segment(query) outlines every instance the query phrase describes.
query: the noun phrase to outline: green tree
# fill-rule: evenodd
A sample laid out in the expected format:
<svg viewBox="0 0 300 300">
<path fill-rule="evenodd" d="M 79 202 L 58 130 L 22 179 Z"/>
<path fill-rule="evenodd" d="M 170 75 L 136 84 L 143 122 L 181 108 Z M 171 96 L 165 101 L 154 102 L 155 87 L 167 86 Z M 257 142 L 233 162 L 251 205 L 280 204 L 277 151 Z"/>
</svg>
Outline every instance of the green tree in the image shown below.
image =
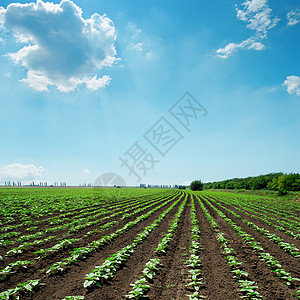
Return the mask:
<svg viewBox="0 0 300 300">
<path fill-rule="evenodd" d="M 273 178 L 273 180 L 269 182 L 268 181 L 267 188 L 267 189 L 272 190 L 276 190 L 274 191 L 278 190 L 278 178 Z"/>
<path fill-rule="evenodd" d="M 203 190 L 203 182 L 202 184 L 201 180 L 196 180 L 192 182 L 191 181 L 190 188 L 191 190 L 195 191 L 199 191 Z"/>
<path fill-rule="evenodd" d="M 291 173 L 287 175 L 285 175 L 284 182 L 284 187 L 286 190 L 293 191 L 299 191 L 300 189 L 300 174 L 295 173 Z"/>
</svg>

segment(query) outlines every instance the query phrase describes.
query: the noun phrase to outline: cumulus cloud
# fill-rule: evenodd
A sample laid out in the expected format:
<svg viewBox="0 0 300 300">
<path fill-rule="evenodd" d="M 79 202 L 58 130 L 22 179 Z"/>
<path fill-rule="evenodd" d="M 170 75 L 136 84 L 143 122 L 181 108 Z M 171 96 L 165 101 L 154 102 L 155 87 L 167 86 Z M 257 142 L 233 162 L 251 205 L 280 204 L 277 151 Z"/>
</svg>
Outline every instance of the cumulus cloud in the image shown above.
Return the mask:
<svg viewBox="0 0 300 300">
<path fill-rule="evenodd" d="M 287 92 L 290 94 L 297 94 L 295 95 L 300 96 L 300 77 L 298 76 L 287 76 L 287 78 L 284 82 L 283 85 L 287 87 Z"/>
<path fill-rule="evenodd" d="M 286 25 L 291 26 L 295 25 L 300 22 L 300 10 L 298 7 L 296 10 L 290 11 L 287 15 L 288 20 L 288 24 Z"/>
<path fill-rule="evenodd" d="M 41 167 L 35 167 L 37 166 L 31 164 L 27 165 L 19 164 L 21 163 L 17 163 L 15 164 L 9 164 L 3 167 L 0 167 L 0 178 L 8 180 L 16 179 L 19 180 L 25 179 L 30 180 L 34 179 L 39 178 L 41 177 L 45 170 L 44 167 L 40 166 Z"/>
<path fill-rule="evenodd" d="M 70 0 L 63 0 L 58 4 L 37 0 L 37 2 L 28 4 L 14 3 L 8 5 L 6 9 L 0 7 L 0 24 L 7 30 L 12 31 L 22 45 L 21 49 L 14 53 L 6 54 L 14 63 L 27 68 L 27 77 L 21 80 L 37 91 L 46 91 L 52 85 L 62 92 L 68 92 L 74 90 L 78 85 L 85 84 L 88 89 L 96 90 L 109 84 L 110 80 L 108 74 L 98 78 L 97 72 L 104 67 L 112 66 L 117 60 L 114 44 L 116 37 L 114 24 L 108 17 L 95 13 L 88 19 L 82 18 L 82 9 Z"/>
<path fill-rule="evenodd" d="M 247 23 L 246 27 L 254 31 L 254 34 L 249 38 L 239 43 L 229 43 L 223 48 L 217 49 L 217 56 L 223 58 L 228 58 L 232 54 L 240 49 L 255 50 L 259 51 L 265 49 L 265 45 L 261 41 L 266 38 L 269 30 L 277 25 L 279 19 L 270 15 L 272 11 L 268 5 L 266 0 L 246 0 L 242 5 L 242 9 L 236 8 L 237 15 L 237 19 Z"/>
</svg>

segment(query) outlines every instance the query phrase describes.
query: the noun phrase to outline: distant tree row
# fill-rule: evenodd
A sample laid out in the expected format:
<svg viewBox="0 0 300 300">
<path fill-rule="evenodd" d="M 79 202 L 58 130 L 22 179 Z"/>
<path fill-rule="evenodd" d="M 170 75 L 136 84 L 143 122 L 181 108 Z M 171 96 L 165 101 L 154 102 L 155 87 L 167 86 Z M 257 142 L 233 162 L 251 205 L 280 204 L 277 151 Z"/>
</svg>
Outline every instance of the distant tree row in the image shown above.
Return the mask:
<svg viewBox="0 0 300 300">
<path fill-rule="evenodd" d="M 253 190 L 266 189 L 278 191 L 300 191 L 300 174 L 298 173 L 283 174 L 282 171 L 278 173 L 272 173 L 253 177 L 241 178 L 235 178 L 222 181 L 214 182 L 204 183 L 204 189 L 242 189 Z"/>
<path fill-rule="evenodd" d="M 278 177 L 279 178 L 275 178 L 270 182 L 268 183 L 267 188 L 271 190 L 284 191 L 300 191 L 300 174 L 298 173 L 291 173 L 289 174 L 284 174 Z"/>
</svg>

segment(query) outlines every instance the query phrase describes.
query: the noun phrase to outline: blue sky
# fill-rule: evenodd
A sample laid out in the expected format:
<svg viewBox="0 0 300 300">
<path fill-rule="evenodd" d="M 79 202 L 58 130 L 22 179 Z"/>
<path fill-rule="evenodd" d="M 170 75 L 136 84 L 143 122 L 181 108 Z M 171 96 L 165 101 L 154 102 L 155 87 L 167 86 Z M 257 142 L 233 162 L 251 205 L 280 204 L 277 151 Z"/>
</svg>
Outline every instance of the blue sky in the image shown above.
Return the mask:
<svg viewBox="0 0 300 300">
<path fill-rule="evenodd" d="M 69 1 L 38 2 L 24 1 L 16 2 L 2 1 L 0 9 L 0 141 L 0 185 L 6 180 L 58 182 L 65 181 L 69 184 L 92 183 L 104 173 L 113 172 L 121 175 L 129 186 L 141 183 L 160 184 L 179 184 L 193 180 L 213 181 L 236 177 L 254 176 L 271 172 L 300 172 L 300 61 L 300 3 L 295 0 L 280 2 L 260 0 L 244 1 L 125 1 L 80 0 L 75 2 Z M 174 104 L 185 111 L 188 128 L 181 123 L 168 111 Z M 153 143 L 143 137 L 148 131 Z M 186 103 L 193 104 L 194 109 Z"/>
</svg>

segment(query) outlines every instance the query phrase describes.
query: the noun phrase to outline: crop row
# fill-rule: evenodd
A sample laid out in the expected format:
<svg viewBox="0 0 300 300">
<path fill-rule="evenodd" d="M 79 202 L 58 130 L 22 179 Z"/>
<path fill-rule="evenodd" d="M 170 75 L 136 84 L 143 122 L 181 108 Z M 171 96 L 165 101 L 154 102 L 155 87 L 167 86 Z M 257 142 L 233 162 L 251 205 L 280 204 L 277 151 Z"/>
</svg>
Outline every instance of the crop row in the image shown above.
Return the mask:
<svg viewBox="0 0 300 300">
<path fill-rule="evenodd" d="M 200 253 L 202 249 L 200 242 L 200 231 L 196 214 L 195 202 L 194 201 L 194 197 L 192 194 L 191 199 L 191 210 L 190 214 L 191 226 L 191 240 L 190 251 L 189 249 L 190 254 L 189 258 L 186 263 L 190 273 L 189 278 L 189 283 L 185 286 L 194 293 L 187 295 L 190 300 L 197 300 L 202 298 L 206 298 L 206 296 L 201 295 L 200 290 L 204 283 L 202 276 L 202 262 L 200 258 Z"/>
<path fill-rule="evenodd" d="M 97 214 L 97 216 L 99 219 L 94 222 L 87 222 L 87 219 L 80 219 L 83 224 L 72 227 L 68 233 L 64 235 L 64 238 L 73 233 L 83 229 L 99 223 L 109 219 L 129 212 L 136 207 L 139 207 L 144 204 L 138 204 L 137 206 L 133 207 L 130 206 L 124 210 L 112 214 L 103 218 L 99 218 L 103 214 Z M 32 243 L 27 243 L 13 249 L 7 252 L 7 256 L 12 256 L 20 253 L 29 248 L 29 246 L 34 246 L 38 244 L 44 244 L 49 241 L 54 239 L 46 239 L 38 241 L 38 238 L 44 234 L 39 231 L 36 235 L 27 236 L 27 240 L 31 238 L 36 240 Z M 57 231 L 68 228 L 75 225 L 79 221 L 73 221 L 73 222 L 50 229 L 45 229 L 46 233 L 50 232 Z M 102 231 L 109 228 L 113 225 L 117 223 L 117 221 L 111 222 L 99 228 Z M 158 201 L 154 201 L 150 200 L 151 204 L 143 208 L 139 212 L 157 204 L 158 202 L 162 201 L 160 196 Z M 4 245 L 10 242 L 5 240 Z M 133 215 L 138 212 L 135 212 L 130 215 Z M 26 240 L 21 237 L 20 240 Z"/>
<path fill-rule="evenodd" d="M 59 242 L 50 248 L 45 249 L 41 249 L 38 251 L 34 252 L 34 254 L 38 254 L 40 258 L 45 258 L 67 249 L 71 247 L 75 244 L 79 242 L 81 238 L 75 239 L 65 239 Z M 20 246 L 15 249 L 10 250 L 8 253 L 9 256 L 11 256 L 19 254 L 30 247 L 36 246 L 38 241 L 34 241 L 31 246 L 30 244 Z M 20 268 L 16 269 L 11 267 L 9 264 L 6 268 L 0 271 L 4 274 L 10 275 L 17 272 Z M 79 248 L 73 250 L 72 258 L 87 252 L 87 249 Z M 107 223 L 99 227 L 96 231 L 100 232 L 100 230 L 106 230 L 118 222 L 116 221 L 114 222 Z M 152 204 L 148 205 L 146 208 L 153 206 L 161 201 L 157 201 Z M 136 210 L 134 214 L 138 214 L 142 210 Z M 14 266 L 21 265 L 17 262 L 12 264 Z M 28 262 L 28 264 L 33 264 L 32 262 Z M 60 264 L 59 269 L 62 268 Z"/>
<path fill-rule="evenodd" d="M 233 199 L 222 195 L 221 199 L 217 199 L 219 200 L 228 202 L 230 205 L 234 204 L 238 206 L 242 206 L 243 208 L 251 211 L 255 214 L 262 215 L 267 217 L 272 221 L 287 227 L 292 230 L 300 230 L 299 223 L 300 219 L 299 218 L 299 214 L 294 214 L 296 213 L 292 212 L 296 210 L 294 205 L 292 205 L 292 209 L 288 211 L 287 206 L 292 204 L 286 202 L 282 203 L 274 200 L 270 201 L 256 201 L 252 198 L 248 201 L 243 198 Z"/>
<path fill-rule="evenodd" d="M 82 238 L 72 239 L 65 239 L 61 241 L 57 244 L 50 248 L 46 249 L 42 249 L 33 253 L 38 254 L 40 258 L 44 258 L 49 256 L 57 252 L 70 248 L 74 243 L 78 243 L 79 241 L 85 237 L 84 235 Z M 124 216 L 120 219 L 122 220 L 138 214 L 139 213 L 151 207 L 156 205 L 162 201 L 161 199 L 159 200 L 154 202 L 148 205 L 141 208 L 135 210 L 131 213 L 129 214 L 125 214 L 123 213 L 128 212 L 135 208 L 131 207 L 122 211 L 113 214 L 109 216 L 103 218 L 98 221 L 101 221 L 106 220 L 120 215 L 121 214 Z M 117 220 L 115 221 L 106 223 L 102 225 L 97 228 L 97 233 L 107 230 L 118 223 L 120 222 Z M 87 223 L 84 225 L 79 227 L 82 229 L 91 226 L 89 225 L 91 224 Z M 78 228 L 75 227 L 76 230 L 71 231 L 77 232 Z M 94 225 L 101 222 L 96 221 L 98 222 L 94 224 L 92 225 Z M 138 207 L 140 206 L 139 204 Z"/>
<path fill-rule="evenodd" d="M 297 209 L 299 213 L 299 204 L 298 203 L 293 201 L 289 201 L 271 198 L 266 198 L 266 199 L 252 195 L 239 195 L 239 197 L 238 198 L 236 194 L 235 199 L 239 202 L 240 202 L 244 204 L 252 204 L 257 210 L 262 211 L 262 210 L 268 212 L 268 214 L 274 214 L 274 216 L 279 216 L 285 218 L 286 218 L 287 221 L 291 219 L 295 219 L 295 220 L 299 221 L 299 214 L 297 211 Z M 224 197 L 224 195 L 221 196 Z M 232 199 L 232 197 L 229 198 Z"/>
<path fill-rule="evenodd" d="M 226 239 L 224 233 L 221 232 L 218 225 L 208 211 L 199 197 L 198 196 L 198 201 L 203 212 L 209 222 L 215 231 L 218 242 L 220 243 L 223 250 L 223 254 L 227 262 L 231 269 L 231 271 L 234 275 L 233 276 L 237 281 L 239 288 L 240 292 L 244 294 L 248 298 L 254 300 L 262 299 L 261 294 L 257 291 L 258 287 L 254 281 L 250 279 L 254 277 L 252 275 L 244 270 L 242 266 L 243 263 L 239 261 L 233 248 L 230 248 L 228 242 L 230 240 Z"/>
<path fill-rule="evenodd" d="M 134 253 L 137 248 L 139 244 L 141 244 L 166 216 L 174 207 L 181 200 L 179 199 L 162 213 L 159 216 L 153 223 L 145 228 L 142 232 L 137 235 L 131 244 L 126 246 L 117 252 L 109 256 L 100 266 L 96 266 L 91 272 L 86 275 L 84 283 L 84 287 L 87 288 L 94 286 L 100 287 L 104 281 L 110 279 L 114 276 L 116 272 L 127 259 Z M 186 202 L 185 200 L 180 207 L 178 213 L 173 221 L 178 219 L 178 214 L 181 213 Z M 170 231 L 174 226 L 172 222 Z"/>
<path fill-rule="evenodd" d="M 291 274 L 286 271 L 282 266 L 280 262 L 271 255 L 269 253 L 265 252 L 263 248 L 251 235 L 244 232 L 242 228 L 235 223 L 222 212 L 213 205 L 207 200 L 205 200 L 208 205 L 223 219 L 227 222 L 250 247 L 258 254 L 260 259 L 261 259 L 265 262 L 267 266 L 271 268 L 273 273 L 279 278 L 285 282 L 288 286 L 294 287 L 296 282 L 300 281 L 300 279 L 292 277 Z"/>
<path fill-rule="evenodd" d="M 99 241 L 94 241 L 87 246 L 89 247 L 78 248 L 73 250 L 69 259 L 65 260 L 62 265 L 58 265 L 59 272 L 63 272 L 63 265 L 72 263 L 79 260 L 84 257 L 88 256 L 91 252 L 95 251 L 104 245 L 108 243 L 126 231 L 132 228 L 140 222 L 145 220 L 150 217 L 153 213 L 174 200 L 177 197 L 178 193 L 171 193 L 174 195 L 168 199 L 164 198 L 165 201 L 160 205 L 155 207 L 142 216 L 138 217 L 133 221 L 129 222 L 123 227 L 112 234 L 108 236 L 103 236 Z M 16 299 L 25 292 L 28 290 L 24 290 L 24 286 L 29 286 L 29 290 L 27 291 L 32 291 L 34 287 L 30 289 L 30 284 L 33 282 L 39 282 L 34 280 L 29 281 L 22 284 L 18 284 L 16 288 L 7 291 L 0 294 L 0 299 Z M 23 267 L 23 268 L 32 263 L 30 262 L 23 262 L 21 261 L 8 265 L 3 271 L 2 275 L 5 276 L 10 275 L 14 273 Z M 53 252 L 55 252 L 60 249 L 64 249 L 72 244 L 77 242 L 77 239 L 73 239 L 69 240 L 65 240 L 65 243 L 59 243 L 40 254 L 43 256 L 47 256 Z M 179 198 L 165 211 L 168 212 L 181 200 Z M 55 273 L 55 268 L 49 267 L 47 274 L 50 275 Z M 83 299 L 82 296 L 70 296 L 65 299 Z M 136 210 L 134 214 L 138 214 L 142 210 Z M 139 237 L 143 240 L 143 234 L 141 233 Z M 166 215 L 162 214 L 161 216 L 162 218 Z M 154 205 L 158 203 L 157 200 Z M 145 230 L 143 233 L 145 234 Z"/>
<path fill-rule="evenodd" d="M 82 213 L 73 217 L 72 216 L 72 220 L 64 215 L 62 218 L 60 216 L 56 216 L 55 219 L 48 220 L 50 224 L 60 224 L 69 221 L 71 222 L 65 224 L 54 227 L 49 227 L 44 230 L 44 232 L 38 232 L 35 234 L 25 235 L 13 241 L 6 240 L 9 238 L 21 235 L 21 232 L 11 232 L 0 234 L 0 245 L 10 245 L 30 240 L 31 239 L 37 239 L 41 237 L 46 233 L 51 233 L 61 231 L 66 229 L 71 228 L 65 236 L 66 237 L 71 234 L 79 231 L 83 229 L 97 224 L 106 219 L 114 217 L 122 214 L 125 208 L 126 209 L 125 213 L 134 208 L 131 207 L 139 207 L 151 202 L 157 202 L 156 199 L 151 199 L 142 203 L 138 201 L 131 202 L 123 207 L 119 204 L 112 206 L 109 210 L 102 208 L 93 211 L 93 215 L 90 215 L 90 211 Z M 37 223 L 45 221 L 46 220 L 36 221 L 29 225 L 38 225 Z M 112 215 L 101 219 L 101 217 L 108 214 L 112 212 Z M 120 213 L 115 211 L 116 210 L 121 209 Z M 163 199 L 163 196 L 157 198 L 159 199 Z M 38 228 L 34 226 L 29 228 Z M 137 203 L 137 206 L 133 205 Z M 94 221 L 90 220 L 97 219 Z"/>
<path fill-rule="evenodd" d="M 237 210 L 238 210 L 247 215 L 253 218 L 259 219 L 263 222 L 270 226 L 274 227 L 276 229 L 285 233 L 286 234 L 291 236 L 296 239 L 300 239 L 300 234 L 294 232 L 295 226 L 294 226 L 287 222 L 280 220 L 276 217 L 272 217 L 268 214 L 253 210 L 250 206 L 251 205 L 247 206 L 243 204 L 237 203 L 231 203 L 222 199 L 218 199 L 218 202 L 229 204 Z M 292 230 L 289 230 L 281 226 L 282 225 L 290 229 Z M 281 225 L 276 225 L 279 224 Z"/>
<path fill-rule="evenodd" d="M 150 284 L 153 280 L 159 270 L 159 267 L 162 266 L 161 261 L 158 257 L 154 257 L 149 259 L 145 265 L 145 267 L 142 272 L 143 275 L 140 276 L 138 280 L 131 284 L 132 289 L 125 297 L 129 299 L 144 299 L 147 295 L 150 289 Z M 174 233 L 178 227 L 179 221 L 186 204 L 188 195 L 189 194 L 185 193 L 185 198 L 174 217 L 171 223 L 167 232 L 164 236 L 160 241 L 154 251 L 154 255 L 162 256 L 166 254 L 166 250 L 171 241 L 174 237 Z"/>
<path fill-rule="evenodd" d="M 0 191 L 0 225 L 2 226 L 16 223 L 16 221 L 22 224 L 28 221 L 31 222 L 35 219 L 39 219 L 71 211 L 80 210 L 98 205 L 114 203 L 124 199 L 133 199 L 136 197 L 166 193 L 162 190 L 132 189 L 49 189 L 21 189 L 13 189 L 13 194 L 11 189 L 4 189 Z"/>
<path fill-rule="evenodd" d="M 274 233 L 270 233 L 270 231 L 260 227 L 248 220 L 242 218 L 240 215 L 218 203 L 217 204 L 215 200 L 210 200 L 234 216 L 239 219 L 250 227 L 261 233 L 265 236 L 271 241 L 280 246 L 284 251 L 288 253 L 294 257 L 300 257 L 300 253 L 298 251 L 299 249 L 294 245 L 283 241 L 283 239 L 279 237 L 275 234 Z"/>
<path fill-rule="evenodd" d="M 64 272 L 66 266 L 74 263 L 84 258 L 85 258 L 105 245 L 111 242 L 119 236 L 134 227 L 134 226 L 150 217 L 154 212 L 160 209 L 164 206 L 171 202 L 177 196 L 174 196 L 170 199 L 169 199 L 160 205 L 154 208 L 145 214 L 138 217 L 133 221 L 129 222 L 120 229 L 117 230 L 113 233 L 107 236 L 103 236 L 98 240 L 93 241 L 86 246 L 87 247 L 76 248 L 72 251 L 70 256 L 62 261 L 56 263 L 50 266 L 46 273 L 49 275 L 52 275 L 56 273 L 60 273 Z"/>
</svg>

